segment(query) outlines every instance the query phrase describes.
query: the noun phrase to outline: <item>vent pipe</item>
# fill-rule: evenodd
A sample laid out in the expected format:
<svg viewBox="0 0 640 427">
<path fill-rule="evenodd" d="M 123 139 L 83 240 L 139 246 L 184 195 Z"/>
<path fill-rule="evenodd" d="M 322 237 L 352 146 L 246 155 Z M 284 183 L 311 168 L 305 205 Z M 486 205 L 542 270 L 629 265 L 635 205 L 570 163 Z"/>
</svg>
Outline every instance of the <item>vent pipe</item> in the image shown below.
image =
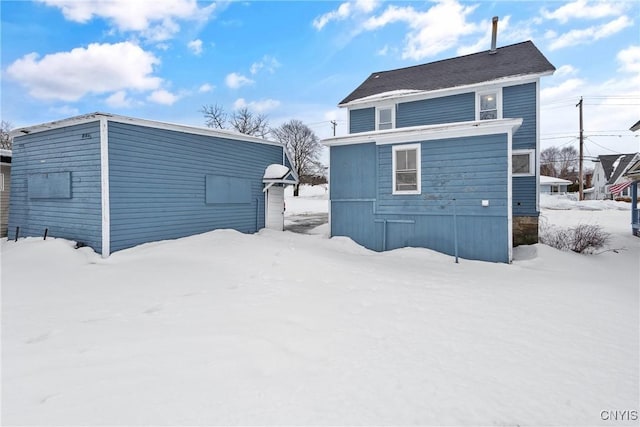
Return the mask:
<svg viewBox="0 0 640 427">
<path fill-rule="evenodd" d="M 497 53 L 496 47 L 497 37 L 498 16 L 494 16 L 492 19 L 492 38 L 490 54 L 493 54 Z"/>
</svg>

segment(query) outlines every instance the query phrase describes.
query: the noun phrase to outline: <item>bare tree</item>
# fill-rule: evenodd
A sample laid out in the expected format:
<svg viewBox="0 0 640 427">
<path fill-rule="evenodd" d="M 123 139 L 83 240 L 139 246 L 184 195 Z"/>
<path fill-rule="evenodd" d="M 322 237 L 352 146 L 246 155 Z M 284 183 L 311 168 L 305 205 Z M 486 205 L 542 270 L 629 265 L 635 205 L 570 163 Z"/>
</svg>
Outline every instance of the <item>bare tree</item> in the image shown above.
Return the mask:
<svg viewBox="0 0 640 427">
<path fill-rule="evenodd" d="M 576 170 L 579 159 L 579 155 L 576 149 L 572 146 L 566 146 L 561 149 L 554 147 L 550 147 L 544 150 L 540 154 L 540 174 L 565 179 L 574 180 L 576 176 Z"/>
<path fill-rule="evenodd" d="M 557 168 L 556 167 L 556 163 L 559 157 L 559 149 L 556 147 L 550 147 L 540 152 L 540 174 L 545 176 L 556 177 L 558 176 Z"/>
<path fill-rule="evenodd" d="M 230 128 L 235 130 L 240 133 L 259 137 L 266 138 L 270 131 L 267 117 L 262 114 L 255 114 L 246 107 L 241 108 L 233 112 L 230 116 L 225 112 L 223 107 L 217 104 L 212 105 L 204 105 L 199 111 L 205 116 L 205 123 L 207 127 L 219 129 L 225 129 Z"/>
<path fill-rule="evenodd" d="M 11 132 L 12 127 L 11 123 L 4 120 L 0 121 L 0 148 L 10 150 L 12 149 L 12 139 L 10 135 L 10 130 Z"/>
<path fill-rule="evenodd" d="M 226 124 L 227 120 L 227 115 L 222 107 L 217 104 L 213 105 L 209 104 L 210 105 L 203 105 L 200 111 L 204 115 L 205 119 L 205 123 L 207 127 L 219 129 L 225 129 Z"/>
<path fill-rule="evenodd" d="M 237 131 L 244 134 L 265 138 L 270 133 L 268 120 L 265 115 L 252 113 L 246 106 L 236 111 L 231 115 L 230 123 L 233 128 Z"/>
<path fill-rule="evenodd" d="M 319 158 L 322 147 L 315 133 L 307 126 L 299 120 L 293 119 L 277 128 L 271 131 L 276 140 L 286 145 L 293 158 L 293 167 L 300 178 L 316 173 L 321 166 Z M 294 187 L 294 196 L 298 196 L 299 192 L 299 184 Z"/>
</svg>

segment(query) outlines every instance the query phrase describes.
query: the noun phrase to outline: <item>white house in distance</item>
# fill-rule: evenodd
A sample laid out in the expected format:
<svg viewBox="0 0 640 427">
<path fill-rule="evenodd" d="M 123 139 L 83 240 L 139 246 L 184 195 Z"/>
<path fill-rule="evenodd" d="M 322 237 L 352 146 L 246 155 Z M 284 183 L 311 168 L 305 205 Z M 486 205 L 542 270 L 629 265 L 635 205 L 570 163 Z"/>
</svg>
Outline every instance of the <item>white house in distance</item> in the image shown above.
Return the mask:
<svg viewBox="0 0 640 427">
<path fill-rule="evenodd" d="M 563 194 L 567 192 L 567 187 L 573 183 L 571 181 L 559 178 L 541 175 L 540 176 L 540 194 Z"/>
<path fill-rule="evenodd" d="M 593 176 L 593 192 L 590 198 L 597 200 L 609 199 L 615 196 L 626 197 L 630 197 L 630 190 L 629 188 L 630 182 L 624 175 L 628 168 L 637 161 L 640 160 L 640 153 L 600 155 L 595 166 Z"/>
<path fill-rule="evenodd" d="M 11 167 L 12 151 L 3 149 L 0 149 L 0 237 L 4 237 L 7 236 L 7 232 L 9 207 L 10 183 Z"/>
</svg>

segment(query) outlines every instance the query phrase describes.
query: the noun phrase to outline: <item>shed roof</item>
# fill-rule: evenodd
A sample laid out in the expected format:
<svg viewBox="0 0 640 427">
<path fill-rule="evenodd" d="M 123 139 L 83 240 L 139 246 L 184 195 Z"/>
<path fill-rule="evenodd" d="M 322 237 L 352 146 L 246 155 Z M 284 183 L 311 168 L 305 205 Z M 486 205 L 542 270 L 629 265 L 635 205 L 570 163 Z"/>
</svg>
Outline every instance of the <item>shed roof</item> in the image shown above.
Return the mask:
<svg viewBox="0 0 640 427">
<path fill-rule="evenodd" d="M 566 185 L 572 184 L 572 181 L 567 180 L 555 177 L 546 176 L 544 175 L 540 175 L 540 184 L 553 185 L 553 184 Z"/>
<path fill-rule="evenodd" d="M 373 73 L 359 86 L 338 104 L 343 105 L 356 100 L 387 92 L 398 91 L 430 91 L 487 82 L 510 77 L 549 74 L 556 69 L 537 48 L 531 41 L 523 42 L 499 48 L 492 54 L 490 50 L 415 66 Z"/>
<path fill-rule="evenodd" d="M 109 121 L 137 125 L 147 127 L 176 131 L 185 133 L 217 137 L 250 142 L 272 145 L 283 146 L 281 143 L 267 140 L 257 137 L 227 130 L 217 129 L 172 123 L 146 119 L 137 118 L 102 112 L 94 112 L 50 122 L 24 127 L 18 128 L 11 131 L 13 137 L 55 129 L 78 124 L 91 122 L 105 118 Z"/>
<path fill-rule="evenodd" d="M 640 130 L 640 120 L 634 124 L 630 129 L 630 130 L 635 132 L 636 131 Z"/>
</svg>

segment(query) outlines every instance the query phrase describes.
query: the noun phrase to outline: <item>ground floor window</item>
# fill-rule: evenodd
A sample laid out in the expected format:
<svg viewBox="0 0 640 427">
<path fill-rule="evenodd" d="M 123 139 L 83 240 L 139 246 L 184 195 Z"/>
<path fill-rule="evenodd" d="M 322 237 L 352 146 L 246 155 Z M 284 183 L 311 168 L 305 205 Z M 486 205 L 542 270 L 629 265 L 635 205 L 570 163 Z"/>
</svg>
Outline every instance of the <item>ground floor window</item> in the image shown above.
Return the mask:
<svg viewBox="0 0 640 427">
<path fill-rule="evenodd" d="M 412 144 L 410 145 L 402 145 L 394 146 L 392 151 L 393 159 L 393 194 L 420 194 L 420 186 L 420 144 Z"/>
</svg>

